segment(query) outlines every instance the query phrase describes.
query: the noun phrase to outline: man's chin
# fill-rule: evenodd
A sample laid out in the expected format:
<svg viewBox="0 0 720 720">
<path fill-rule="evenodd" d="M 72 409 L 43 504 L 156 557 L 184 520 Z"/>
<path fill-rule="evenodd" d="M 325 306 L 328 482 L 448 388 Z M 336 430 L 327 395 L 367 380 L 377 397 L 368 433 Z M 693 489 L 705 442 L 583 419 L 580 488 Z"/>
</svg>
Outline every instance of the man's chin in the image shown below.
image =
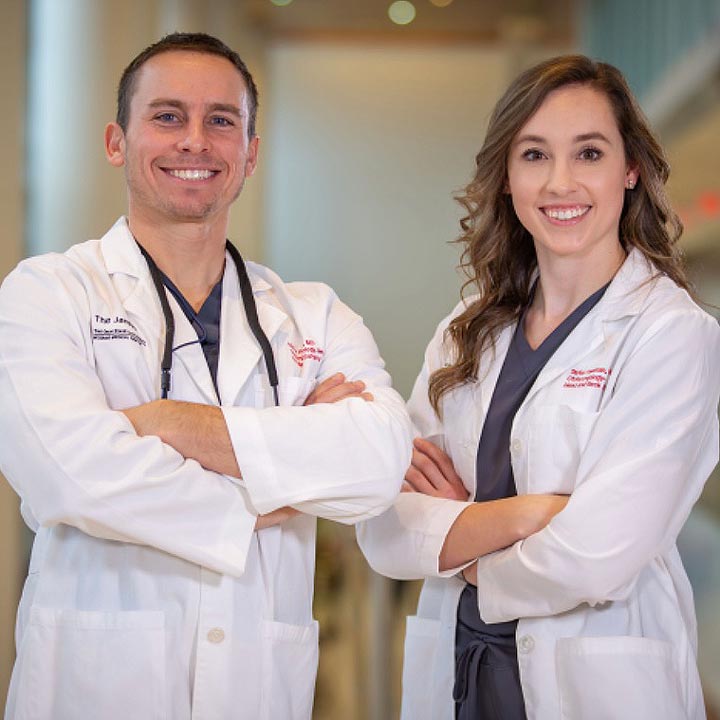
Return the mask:
<svg viewBox="0 0 720 720">
<path fill-rule="evenodd" d="M 182 222 L 195 223 L 202 222 L 209 219 L 214 213 L 216 209 L 214 204 L 206 204 L 192 206 L 186 205 L 178 206 L 174 206 L 167 208 L 167 212 L 168 218 L 175 222 Z"/>
</svg>

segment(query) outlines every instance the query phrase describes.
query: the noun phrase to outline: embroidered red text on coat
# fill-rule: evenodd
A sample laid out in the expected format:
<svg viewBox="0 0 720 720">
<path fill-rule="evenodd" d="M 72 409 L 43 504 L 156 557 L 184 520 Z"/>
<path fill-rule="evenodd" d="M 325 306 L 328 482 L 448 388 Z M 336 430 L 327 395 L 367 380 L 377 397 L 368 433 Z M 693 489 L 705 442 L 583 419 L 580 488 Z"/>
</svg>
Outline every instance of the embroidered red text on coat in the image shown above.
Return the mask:
<svg viewBox="0 0 720 720">
<path fill-rule="evenodd" d="M 563 385 L 564 388 L 584 388 L 589 387 L 603 389 L 606 387 L 608 378 L 612 372 L 612 368 L 605 368 L 600 367 L 585 370 L 572 368 Z"/>
</svg>

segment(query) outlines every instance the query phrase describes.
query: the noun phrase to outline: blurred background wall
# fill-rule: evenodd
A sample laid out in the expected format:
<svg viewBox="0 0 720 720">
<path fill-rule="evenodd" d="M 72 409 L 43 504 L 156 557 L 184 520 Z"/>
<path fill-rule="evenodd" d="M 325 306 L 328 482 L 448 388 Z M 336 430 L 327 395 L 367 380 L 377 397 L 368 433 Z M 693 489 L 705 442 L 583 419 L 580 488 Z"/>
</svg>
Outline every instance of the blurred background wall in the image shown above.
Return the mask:
<svg viewBox="0 0 720 720">
<path fill-rule="evenodd" d="M 261 164 L 236 206 L 229 231 L 248 257 L 269 263 L 287 279 L 316 279 L 329 283 L 367 320 L 401 392 L 407 396 L 435 325 L 457 301 L 462 279 L 456 271 L 459 209 L 452 197 L 469 179 L 491 107 L 509 81 L 522 69 L 545 57 L 575 49 L 614 63 L 625 73 L 662 138 L 672 162 L 671 194 L 686 224 L 685 249 L 702 298 L 720 306 L 720 0 L 505 0 L 422 0 L 393 4 L 400 25 L 389 18 L 390 0 L 83 0 L 3 0 L 0 23 L 4 101 L 1 130 L 3 236 L 0 242 L 0 279 L 25 255 L 63 249 L 80 240 L 101 235 L 125 206 L 123 177 L 103 160 L 102 131 L 113 115 L 118 76 L 133 55 L 168 31 L 210 31 L 240 51 L 260 85 Z M 321 622 L 321 659 L 315 717 L 380 720 L 397 717 L 404 614 L 413 610 L 418 585 L 388 582 L 370 573 L 355 547 L 352 530 L 320 522 L 315 611 Z M 720 708 L 720 485 L 713 478 L 682 537 L 682 549 L 695 590 L 700 626 L 700 659 L 708 704 Z M 15 495 L 0 482 L 0 703 L 4 697 L 13 657 L 12 627 L 31 537 L 21 527 Z"/>
</svg>

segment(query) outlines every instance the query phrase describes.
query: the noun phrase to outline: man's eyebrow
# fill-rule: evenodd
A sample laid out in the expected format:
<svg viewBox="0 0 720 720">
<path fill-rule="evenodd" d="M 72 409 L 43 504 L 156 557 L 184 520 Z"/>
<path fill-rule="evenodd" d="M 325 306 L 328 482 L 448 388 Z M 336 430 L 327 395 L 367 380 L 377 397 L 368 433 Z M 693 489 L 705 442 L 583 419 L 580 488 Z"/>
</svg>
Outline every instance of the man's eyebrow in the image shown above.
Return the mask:
<svg viewBox="0 0 720 720">
<path fill-rule="evenodd" d="M 159 98 L 152 101 L 147 106 L 151 108 L 166 107 L 173 107 L 181 109 L 185 108 L 185 104 L 179 100 L 168 98 Z"/>
<path fill-rule="evenodd" d="M 594 131 L 578 135 L 573 138 L 573 142 L 577 143 L 590 141 L 591 140 L 599 140 L 609 144 L 611 144 L 607 137 L 602 133 L 598 131 Z M 541 144 L 547 143 L 547 139 L 541 136 L 529 134 L 518 137 L 513 144 L 518 144 L 526 142 Z"/>
<path fill-rule="evenodd" d="M 168 107 L 177 108 L 183 110 L 187 109 L 186 103 L 176 99 L 168 98 L 157 98 L 149 103 L 148 107 L 152 109 L 163 107 Z M 212 103 L 207 108 L 207 112 L 225 112 L 242 118 L 244 115 L 238 106 L 226 103 Z"/>
<path fill-rule="evenodd" d="M 209 106 L 208 110 L 211 112 L 226 112 L 234 115 L 238 117 L 243 117 L 244 113 L 240 109 L 239 107 L 232 104 L 220 103 L 214 103 Z"/>
</svg>

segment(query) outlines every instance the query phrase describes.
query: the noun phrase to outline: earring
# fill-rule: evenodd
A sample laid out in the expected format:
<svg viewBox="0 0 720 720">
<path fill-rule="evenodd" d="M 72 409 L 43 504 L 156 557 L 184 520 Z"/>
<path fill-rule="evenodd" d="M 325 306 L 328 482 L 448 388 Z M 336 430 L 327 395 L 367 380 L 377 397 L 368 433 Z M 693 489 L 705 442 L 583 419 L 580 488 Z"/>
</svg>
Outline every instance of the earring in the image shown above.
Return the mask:
<svg viewBox="0 0 720 720">
<path fill-rule="evenodd" d="M 631 179 L 629 179 L 626 185 L 627 189 L 631 190 L 634 189 L 635 185 L 635 181 Z"/>
</svg>

